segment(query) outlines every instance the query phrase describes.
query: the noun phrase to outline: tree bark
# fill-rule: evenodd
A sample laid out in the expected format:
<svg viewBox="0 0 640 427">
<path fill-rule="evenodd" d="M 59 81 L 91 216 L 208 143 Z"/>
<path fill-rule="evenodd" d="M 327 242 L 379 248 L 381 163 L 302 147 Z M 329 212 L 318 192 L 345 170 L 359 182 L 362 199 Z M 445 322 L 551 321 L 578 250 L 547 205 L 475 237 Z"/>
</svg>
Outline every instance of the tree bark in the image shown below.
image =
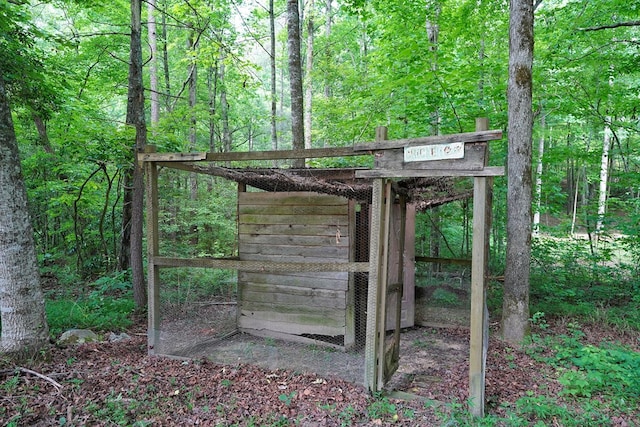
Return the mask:
<svg viewBox="0 0 640 427">
<path fill-rule="evenodd" d="M 272 150 L 278 150 L 277 125 L 277 97 L 276 74 L 276 42 L 275 27 L 274 4 L 274 0 L 269 0 L 269 10 L 270 32 L 270 66 L 271 88 L 271 115 L 270 119 L 271 129 L 271 146 Z"/>
<path fill-rule="evenodd" d="M 601 158 L 599 189 L 598 212 L 596 228 L 596 241 L 598 240 L 599 236 L 603 229 L 607 203 L 608 180 L 609 174 L 609 154 L 611 146 L 612 136 L 611 124 L 612 120 L 610 115 L 605 116 L 605 123 L 603 139 L 603 148 Z M 613 68 L 610 66 L 609 86 L 613 87 Z"/>
<path fill-rule="evenodd" d="M 304 132 L 305 141 L 304 146 L 306 150 L 312 148 L 312 116 L 313 94 L 312 78 L 314 46 L 314 0 L 308 0 L 307 10 L 307 38 L 305 70 L 305 78 L 304 83 L 305 89 Z"/>
<path fill-rule="evenodd" d="M 287 0 L 287 25 L 288 35 L 287 42 L 289 59 L 288 59 L 290 83 L 291 109 L 292 143 L 292 148 L 300 150 L 304 149 L 304 122 L 303 122 L 304 110 L 302 76 L 300 24 L 299 13 L 298 0 Z M 303 168 L 305 164 L 305 159 L 297 159 L 293 161 L 293 167 Z"/>
<path fill-rule="evenodd" d="M 147 0 L 148 28 L 148 35 L 151 57 L 149 65 L 150 87 L 150 120 L 152 125 L 156 125 L 159 121 L 159 116 L 160 112 L 159 103 L 158 80 L 157 67 L 158 62 L 157 57 L 157 35 L 155 14 L 156 4 L 156 0 Z"/>
<path fill-rule="evenodd" d="M 542 187 L 543 165 L 543 159 L 545 147 L 545 135 L 546 127 L 544 111 L 541 112 L 540 119 L 540 127 L 541 135 L 539 139 L 537 164 L 535 186 L 535 211 L 533 217 L 533 235 L 537 236 L 539 233 L 541 210 Z"/>
<path fill-rule="evenodd" d="M 44 297 L 41 288 L 33 235 L 33 230 L 27 206 L 27 196 L 21 169 L 17 143 L 9 102 L 6 96 L 3 81 L 0 77 L 0 314 L 1 329 L 0 340 L 0 353 L 17 354 L 37 351 L 48 342 L 48 327 L 46 318 Z"/>
<path fill-rule="evenodd" d="M 507 246 L 502 323 L 503 338 L 509 342 L 521 342 L 528 331 L 529 307 L 529 287 L 531 240 L 531 214 L 532 180 L 531 170 L 533 113 L 532 108 L 532 70 L 534 39 L 533 34 L 534 14 L 532 0 L 510 0 L 510 24 L 508 100 L 508 150 L 507 171 L 508 175 L 507 192 Z"/>
<path fill-rule="evenodd" d="M 133 147 L 132 165 L 125 171 L 123 210 L 123 227 L 121 245 L 120 269 L 131 268 L 135 305 L 139 308 L 146 306 L 146 289 L 144 275 L 142 253 L 143 207 L 144 187 L 142 170 L 136 157 L 138 152 L 143 152 L 147 137 L 144 104 L 144 98 L 141 38 L 141 0 L 131 0 L 131 29 L 128 91 L 126 124 L 135 128 L 135 143 Z"/>
</svg>

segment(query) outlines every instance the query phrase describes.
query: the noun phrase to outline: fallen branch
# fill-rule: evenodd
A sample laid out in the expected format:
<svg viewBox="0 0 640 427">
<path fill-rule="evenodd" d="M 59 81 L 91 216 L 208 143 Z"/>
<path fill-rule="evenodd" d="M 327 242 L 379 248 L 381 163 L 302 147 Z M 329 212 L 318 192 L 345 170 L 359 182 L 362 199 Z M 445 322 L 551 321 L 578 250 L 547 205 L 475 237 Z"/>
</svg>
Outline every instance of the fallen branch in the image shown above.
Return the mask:
<svg viewBox="0 0 640 427">
<path fill-rule="evenodd" d="M 15 369 L 21 372 L 33 375 L 38 377 L 50 383 L 55 387 L 58 392 L 63 388 L 63 386 L 51 378 L 49 377 L 27 368 L 22 367 L 18 367 Z"/>
</svg>

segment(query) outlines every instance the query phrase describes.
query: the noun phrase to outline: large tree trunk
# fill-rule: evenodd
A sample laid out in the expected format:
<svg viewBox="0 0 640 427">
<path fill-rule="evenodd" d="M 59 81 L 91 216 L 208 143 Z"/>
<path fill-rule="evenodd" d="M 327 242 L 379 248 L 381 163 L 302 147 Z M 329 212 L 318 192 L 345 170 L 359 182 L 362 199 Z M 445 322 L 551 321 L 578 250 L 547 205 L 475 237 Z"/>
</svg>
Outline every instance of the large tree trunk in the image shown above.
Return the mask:
<svg viewBox="0 0 640 427">
<path fill-rule="evenodd" d="M 0 342 L 0 353 L 17 354 L 36 351 L 46 344 L 48 337 L 48 328 L 46 319 L 44 298 L 42 293 L 33 237 L 33 230 L 27 206 L 27 195 L 22 175 L 15 132 L 8 100 L 5 93 L 3 81 L 0 77 L 0 314 L 1 329 Z"/>
<path fill-rule="evenodd" d="M 532 70 L 534 39 L 533 34 L 533 5 L 531 0 L 511 0 L 510 7 L 509 77 L 508 86 L 508 152 L 507 171 L 508 175 L 507 202 L 507 247 L 503 307 L 502 328 L 504 339 L 510 342 L 521 342 L 528 331 L 529 307 L 529 286 L 531 239 L 531 213 L 532 179 L 531 171 L 533 114 L 532 107 Z"/>
<path fill-rule="evenodd" d="M 144 277 L 142 254 L 143 207 L 144 186 L 142 170 L 136 157 L 138 152 L 143 151 L 147 139 L 144 105 L 144 93 L 142 73 L 141 24 L 141 0 L 131 0 L 131 31 L 128 93 L 126 123 L 135 128 L 136 138 L 133 149 L 132 164 L 125 172 L 125 191 L 123 203 L 123 227 L 119 268 L 124 269 L 131 268 L 132 276 L 134 299 L 137 308 L 143 308 L 146 304 L 146 289 Z"/>
<path fill-rule="evenodd" d="M 287 15 L 288 43 L 287 41 L 289 60 L 288 59 L 290 83 L 291 109 L 292 141 L 292 148 L 300 150 L 304 149 L 304 124 L 303 120 L 304 110 L 302 77 L 300 23 L 298 0 L 287 0 Z M 304 159 L 297 159 L 293 161 L 293 166 L 302 168 L 305 164 Z"/>
</svg>

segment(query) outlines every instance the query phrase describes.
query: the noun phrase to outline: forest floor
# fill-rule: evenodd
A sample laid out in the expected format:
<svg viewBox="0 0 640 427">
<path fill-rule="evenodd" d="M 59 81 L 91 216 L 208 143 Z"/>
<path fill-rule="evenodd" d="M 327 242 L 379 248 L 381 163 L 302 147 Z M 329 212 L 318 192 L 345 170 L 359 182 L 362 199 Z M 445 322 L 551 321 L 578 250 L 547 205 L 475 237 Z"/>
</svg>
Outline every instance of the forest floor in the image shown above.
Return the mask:
<svg viewBox="0 0 640 427">
<path fill-rule="evenodd" d="M 413 328 L 401 352 L 405 361 L 392 384 L 395 389 L 423 396 L 414 400 L 397 400 L 390 396 L 369 396 L 363 387 L 335 377 L 285 370 L 271 370 L 249 364 L 221 365 L 204 359 L 182 360 L 147 356 L 143 325 L 128 332 L 132 338 L 126 341 L 91 343 L 68 347 L 53 346 L 49 352 L 19 366 L 7 361 L 0 361 L 0 425 L 32 426 L 129 425 L 277 426 L 284 425 L 317 426 L 382 425 L 437 426 L 445 424 L 453 407 L 466 405 L 468 382 L 467 351 L 468 331 L 461 329 Z M 487 361 L 486 386 L 487 412 L 497 417 L 505 416 L 521 397 L 538 395 L 559 396 L 562 386 L 557 382 L 558 375 L 553 367 L 531 356 L 526 347 L 507 345 L 492 334 Z M 638 334 L 620 334 L 601 326 L 583 327 L 585 343 L 618 342 L 638 349 Z M 630 426 L 638 413 L 623 415 L 612 412 L 609 425 Z M 544 334 L 566 334 L 566 324 L 556 321 Z M 418 366 L 433 357 L 449 362 Z M 428 353 L 430 348 L 439 348 L 440 353 Z M 568 398 L 563 404 L 573 405 Z"/>
</svg>

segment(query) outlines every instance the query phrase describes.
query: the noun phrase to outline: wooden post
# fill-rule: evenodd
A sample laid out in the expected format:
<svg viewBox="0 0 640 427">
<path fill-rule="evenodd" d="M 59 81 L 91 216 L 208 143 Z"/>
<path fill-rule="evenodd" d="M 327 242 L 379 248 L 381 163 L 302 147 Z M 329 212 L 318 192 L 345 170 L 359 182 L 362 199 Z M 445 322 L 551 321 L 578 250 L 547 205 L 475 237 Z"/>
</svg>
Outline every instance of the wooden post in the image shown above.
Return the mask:
<svg viewBox="0 0 640 427">
<path fill-rule="evenodd" d="M 488 242 L 491 206 L 491 192 L 492 178 L 474 176 L 472 261 L 471 276 L 470 346 L 469 373 L 469 386 L 470 412 L 474 415 L 480 417 L 484 416 L 485 369 L 488 346 L 488 312 L 486 306 L 486 274 L 488 262 Z M 476 131 L 488 130 L 488 119 L 476 119 Z M 489 156 L 485 155 L 485 164 Z"/>
<path fill-rule="evenodd" d="M 385 196 L 387 185 L 387 179 L 375 179 L 372 184 L 372 195 L 370 228 L 368 286 L 365 348 L 365 363 L 364 384 L 370 393 L 378 392 L 382 385 L 382 380 L 379 373 L 382 372 L 381 365 L 384 355 L 385 312 L 381 310 L 381 301 L 386 301 L 386 296 L 381 288 L 384 278 L 387 261 L 384 253 L 385 241 Z M 387 139 L 387 127 L 376 127 L 376 141 Z M 382 357 L 379 355 L 382 347 Z"/>
<path fill-rule="evenodd" d="M 160 289 L 159 267 L 155 265 L 155 259 L 159 254 L 158 210 L 158 171 L 156 163 L 148 160 L 145 164 L 146 190 L 147 230 L 147 257 L 148 271 L 147 275 L 148 287 L 148 350 L 149 354 L 155 354 L 157 345 L 159 344 L 160 324 L 160 315 L 159 311 L 160 307 Z M 153 153 L 157 149 L 152 144 L 145 146 L 145 153 Z"/>
</svg>

